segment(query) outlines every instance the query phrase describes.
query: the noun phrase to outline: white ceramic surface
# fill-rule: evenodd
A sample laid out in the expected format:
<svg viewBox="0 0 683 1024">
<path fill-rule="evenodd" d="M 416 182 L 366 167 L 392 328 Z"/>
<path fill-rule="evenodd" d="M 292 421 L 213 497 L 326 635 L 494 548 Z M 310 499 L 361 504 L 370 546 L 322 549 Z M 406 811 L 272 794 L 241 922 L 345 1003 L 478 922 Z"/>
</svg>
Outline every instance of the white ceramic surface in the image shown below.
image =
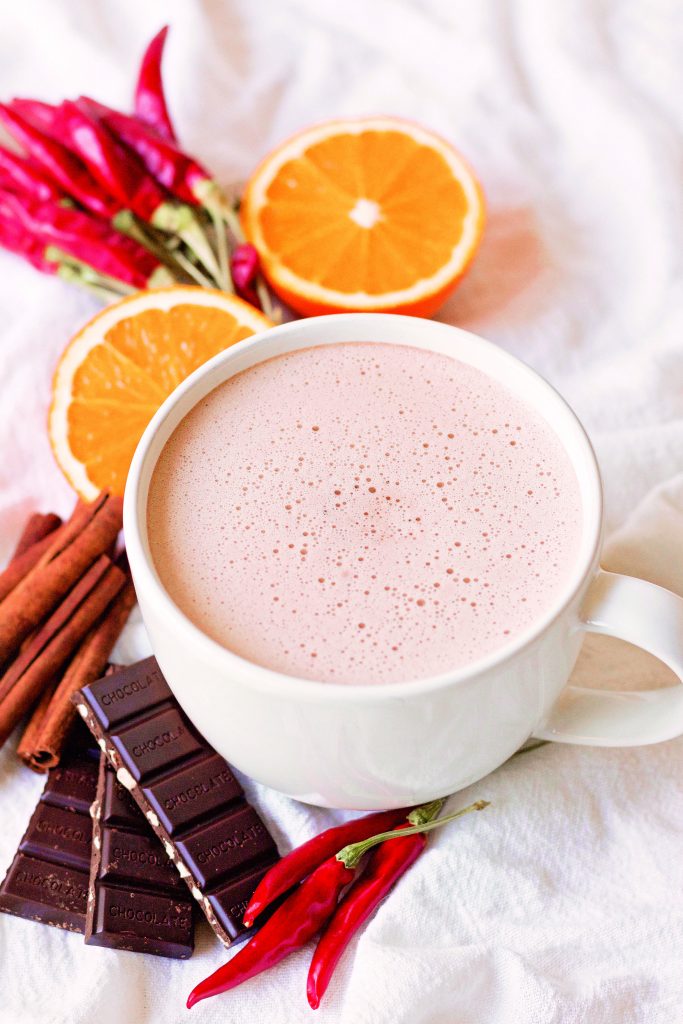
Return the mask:
<svg viewBox="0 0 683 1024">
<path fill-rule="evenodd" d="M 565 742 L 619 747 L 655 742 L 683 734 L 683 686 L 639 693 L 579 689 L 566 685 L 586 630 L 618 636 L 652 652 L 683 678 L 683 599 L 649 583 L 599 571 L 602 520 L 601 484 L 593 450 L 578 420 L 557 393 L 528 367 L 499 348 L 467 332 L 438 322 L 381 314 L 345 314 L 290 322 L 232 347 L 208 362 L 177 388 L 154 417 L 139 444 L 128 479 L 124 511 L 126 544 L 141 609 L 156 657 L 177 698 L 207 739 L 235 766 L 253 778 L 298 799 L 323 806 L 370 809 L 418 803 L 461 789 L 492 771 L 532 735 Z M 553 425 L 571 458 L 580 483 L 586 524 L 572 580 L 545 615 L 505 648 L 457 672 L 423 680 L 377 686 L 346 686 L 295 679 L 249 663 L 202 634 L 177 608 L 163 589 L 151 561 L 146 531 L 146 501 L 151 474 L 164 443 L 187 411 L 222 381 L 260 361 L 299 348 L 346 341 L 394 342 L 443 352 L 482 369 L 533 405 Z"/>
</svg>

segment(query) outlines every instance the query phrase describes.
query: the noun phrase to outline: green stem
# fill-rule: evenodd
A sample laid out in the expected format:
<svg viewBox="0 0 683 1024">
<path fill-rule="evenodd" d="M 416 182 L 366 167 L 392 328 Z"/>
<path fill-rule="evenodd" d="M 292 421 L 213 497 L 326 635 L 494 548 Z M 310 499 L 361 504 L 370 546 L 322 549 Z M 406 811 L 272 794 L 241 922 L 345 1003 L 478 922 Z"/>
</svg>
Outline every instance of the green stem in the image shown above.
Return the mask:
<svg viewBox="0 0 683 1024">
<path fill-rule="evenodd" d="M 212 217 L 217 216 L 221 218 L 229 229 L 237 243 L 241 243 L 245 241 L 239 218 L 225 194 L 216 181 L 206 179 L 193 186 L 193 192 L 204 208 L 210 213 Z"/>
<path fill-rule="evenodd" d="M 366 852 L 379 843 L 389 840 L 431 831 L 455 820 L 468 813 L 485 809 L 491 802 L 480 800 L 458 811 L 444 817 L 431 820 L 406 828 L 399 828 L 379 834 L 357 843 L 348 845 L 338 852 L 336 856 L 347 868 L 354 869 Z M 432 805 L 425 805 L 425 809 L 430 807 Z M 418 807 L 417 811 L 424 810 Z"/>
<path fill-rule="evenodd" d="M 150 229 L 143 226 L 129 210 L 121 210 L 112 219 L 113 226 L 120 232 L 136 241 L 151 252 L 161 261 L 168 265 L 172 264 L 173 258 L 168 245 L 159 241 L 159 236 L 155 237 Z"/>
<path fill-rule="evenodd" d="M 51 262 L 58 263 L 61 268 L 69 268 L 77 273 L 83 282 L 116 294 L 120 296 L 133 294 L 138 290 L 120 280 L 95 270 L 92 266 L 80 260 L 56 246 L 48 246 L 45 251 L 46 258 Z M 67 275 L 61 275 L 65 280 Z"/>
<path fill-rule="evenodd" d="M 228 244 L 224 222 L 218 211 L 212 208 L 209 211 L 216 234 L 217 250 L 222 286 L 226 292 L 234 292 L 234 288 L 231 276 L 229 264 Z"/>
<path fill-rule="evenodd" d="M 220 269 L 213 250 L 201 225 L 192 209 L 186 205 L 165 203 L 157 208 L 151 220 L 152 225 L 168 233 L 177 235 L 186 245 L 204 267 L 212 279 L 208 287 L 220 287 Z"/>
<path fill-rule="evenodd" d="M 207 179 L 195 185 L 193 191 L 198 200 L 209 213 L 214 221 L 220 217 L 231 233 L 236 244 L 246 242 L 238 214 L 216 181 Z M 270 295 L 261 275 L 256 278 L 255 287 L 263 313 L 277 324 L 281 319 L 281 311 L 273 306 Z"/>
<path fill-rule="evenodd" d="M 116 301 L 122 297 L 121 292 L 116 292 L 108 288 L 100 286 L 87 280 L 76 268 L 62 263 L 57 270 L 57 275 L 60 279 L 72 284 L 76 284 L 88 291 L 102 301 L 106 303 Z"/>
<path fill-rule="evenodd" d="M 260 275 L 256 278 L 255 287 L 261 306 L 263 313 L 276 324 L 281 322 L 282 313 L 280 309 L 274 307 L 271 301 L 269 292 Z"/>
<path fill-rule="evenodd" d="M 440 812 L 445 802 L 445 798 L 438 799 L 422 805 L 414 809 L 407 817 L 411 825 L 416 826 L 426 823 L 436 818 Z"/>
<path fill-rule="evenodd" d="M 178 250 L 174 254 L 174 259 L 180 268 L 194 280 L 198 284 L 203 287 L 214 288 L 216 283 L 203 274 L 187 257 Z"/>
<path fill-rule="evenodd" d="M 179 232 L 179 236 L 185 244 L 193 253 L 209 274 L 212 279 L 209 283 L 208 287 L 221 287 L 221 272 L 212 248 L 199 224 L 196 221 L 194 225 Z"/>
</svg>

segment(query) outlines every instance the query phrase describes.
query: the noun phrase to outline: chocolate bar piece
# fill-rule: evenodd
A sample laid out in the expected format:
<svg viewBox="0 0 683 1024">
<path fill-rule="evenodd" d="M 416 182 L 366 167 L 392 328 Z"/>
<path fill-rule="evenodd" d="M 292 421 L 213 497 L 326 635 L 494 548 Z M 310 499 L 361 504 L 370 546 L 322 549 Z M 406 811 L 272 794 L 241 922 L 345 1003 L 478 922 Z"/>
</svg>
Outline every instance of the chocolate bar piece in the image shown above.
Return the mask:
<svg viewBox="0 0 683 1024">
<path fill-rule="evenodd" d="M 246 802 L 243 792 L 228 763 L 209 746 L 178 705 L 154 658 L 149 658 L 83 688 L 72 699 L 117 774 L 118 781 L 130 792 L 219 938 L 227 945 L 246 932 L 241 920 L 246 905 L 260 879 L 278 856 L 274 841 L 254 808 Z"/>
<path fill-rule="evenodd" d="M 85 933 L 86 944 L 185 959 L 193 952 L 193 904 L 180 877 L 137 806 L 118 781 L 115 773 L 101 754 L 97 793 L 91 809 L 93 824 L 92 850 Z"/>
<path fill-rule="evenodd" d="M 92 824 L 89 811 L 96 792 L 99 752 L 94 748 L 87 732 L 79 727 L 79 736 L 68 747 L 59 766 L 49 772 L 46 784 L 15 857 L 0 888 L 0 910 L 20 917 L 80 933 L 84 933 L 91 849 Z"/>
</svg>

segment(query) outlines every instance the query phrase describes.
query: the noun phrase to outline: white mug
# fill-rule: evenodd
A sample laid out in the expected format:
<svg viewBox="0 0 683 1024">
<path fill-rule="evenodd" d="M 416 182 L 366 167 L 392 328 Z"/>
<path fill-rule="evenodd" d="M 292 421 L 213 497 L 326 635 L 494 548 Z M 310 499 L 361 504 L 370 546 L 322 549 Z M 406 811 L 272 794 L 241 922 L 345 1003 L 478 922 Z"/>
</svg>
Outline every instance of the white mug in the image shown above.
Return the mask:
<svg viewBox="0 0 683 1024">
<path fill-rule="evenodd" d="M 559 395 L 531 369 L 501 349 L 465 331 L 438 322 L 384 314 L 342 314 L 290 322 L 232 346 L 201 367 L 174 391 L 154 416 L 137 448 L 125 490 L 124 525 L 127 549 L 142 614 L 158 662 L 178 700 L 206 739 L 229 761 L 252 778 L 302 801 L 336 808 L 377 809 L 421 803 L 468 786 L 499 766 L 532 736 L 569 743 L 609 746 L 639 745 L 669 739 L 683 733 L 683 686 L 624 693 L 566 686 L 587 630 L 619 637 L 656 655 L 683 680 L 683 599 L 649 582 L 601 571 L 602 489 L 595 456 L 581 424 Z M 180 611 L 163 588 L 150 556 L 145 509 L 151 475 L 164 443 L 187 412 L 221 382 L 263 360 L 301 348 L 351 341 L 403 344 L 447 354 L 480 369 L 537 409 L 555 430 L 573 463 L 580 485 L 584 514 L 583 537 L 570 580 L 533 625 L 503 648 L 471 664 L 436 677 L 381 685 L 343 685 L 298 679 L 250 663 L 208 638 Z"/>
</svg>

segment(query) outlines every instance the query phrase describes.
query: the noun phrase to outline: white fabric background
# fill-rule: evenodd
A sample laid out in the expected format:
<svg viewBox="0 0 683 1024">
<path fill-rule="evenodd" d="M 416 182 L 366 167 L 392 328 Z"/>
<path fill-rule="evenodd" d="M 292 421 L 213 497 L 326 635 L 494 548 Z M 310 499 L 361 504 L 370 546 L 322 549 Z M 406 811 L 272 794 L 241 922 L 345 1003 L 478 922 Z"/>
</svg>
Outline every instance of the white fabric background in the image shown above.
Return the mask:
<svg viewBox="0 0 683 1024">
<path fill-rule="evenodd" d="M 137 60 L 146 41 L 165 20 L 173 23 L 166 64 L 172 110 L 182 139 L 226 182 L 242 179 L 267 148 L 308 122 L 337 115 L 387 112 L 418 118 L 453 140 L 478 168 L 488 196 L 491 219 L 473 272 L 441 314 L 449 321 L 480 332 L 530 363 L 559 387 L 583 419 L 595 443 L 606 482 L 609 566 L 683 589 L 683 416 L 681 122 L 681 26 L 678 0 L 521 0 L 499 3 L 465 0 L 137 0 L 21 0 L 0 13 L 0 96 L 35 95 L 52 100 L 86 91 L 117 106 L 128 102 Z M 189 1019 L 199 1022 L 410 1024 L 679 1024 L 683 1019 L 682 740 L 630 751 L 546 747 L 518 759 L 456 798 L 457 805 L 485 795 L 494 807 L 431 838 L 428 851 L 352 946 L 316 1019 L 304 1000 L 309 949 L 243 988 L 195 1008 Z M 193 984 L 220 964 L 225 956 L 206 926 L 199 927 L 197 953 L 188 964 L 84 947 L 79 937 L 0 915 L 0 1022 L 23 1024 L 157 1024 L 185 1020 L 184 999 Z M 71 333 L 97 308 L 91 300 L 0 252 L 0 557 L 5 558 L 26 514 L 34 508 L 68 511 L 72 498 L 50 455 L 44 427 L 52 366 Z M 576 674 L 581 681 L 625 688 L 671 681 L 655 660 L 614 642 L 588 645 Z M 0 754 L 0 871 L 9 863 L 43 783 L 16 764 L 11 743 Z M 257 788 L 252 791 L 286 850 L 335 818 Z M 141 640 L 132 629 L 127 652 Z"/>
</svg>

